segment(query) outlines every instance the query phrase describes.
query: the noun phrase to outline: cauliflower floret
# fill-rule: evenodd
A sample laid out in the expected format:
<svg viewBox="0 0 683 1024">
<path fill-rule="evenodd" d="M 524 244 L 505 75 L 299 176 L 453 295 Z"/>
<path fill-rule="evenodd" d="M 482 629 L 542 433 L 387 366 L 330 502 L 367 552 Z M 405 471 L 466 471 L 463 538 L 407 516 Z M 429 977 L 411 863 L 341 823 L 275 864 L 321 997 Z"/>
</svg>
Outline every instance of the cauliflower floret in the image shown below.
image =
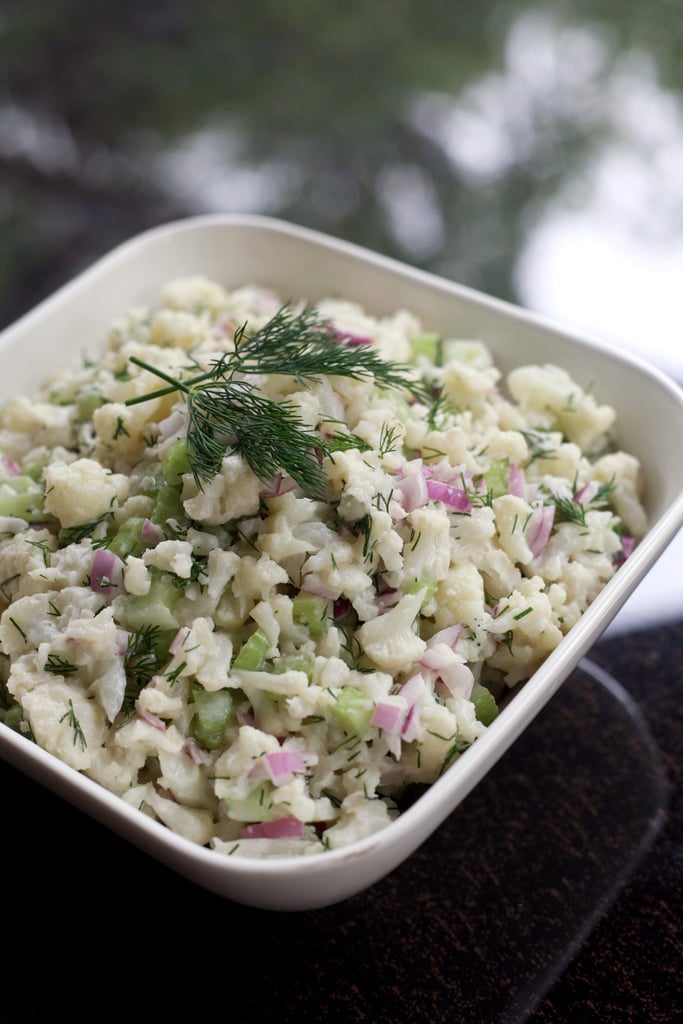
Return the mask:
<svg viewBox="0 0 683 1024">
<path fill-rule="evenodd" d="M 177 311 L 165 309 L 160 309 L 153 318 L 150 328 L 149 343 L 162 347 L 177 348 L 188 350 L 195 348 L 205 334 L 207 326 L 203 319 L 185 311 Z"/>
<path fill-rule="evenodd" d="M 192 275 L 187 277 L 175 278 L 166 283 L 161 290 L 161 303 L 171 309 L 178 310 L 186 310 L 196 313 L 199 309 L 205 308 L 216 314 L 227 307 L 228 300 L 228 294 L 222 286 L 214 281 L 202 275 Z"/>
<path fill-rule="evenodd" d="M 585 451 L 591 451 L 613 427 L 616 417 L 615 409 L 607 405 L 599 405 L 593 396 L 584 390 L 563 368 L 550 364 L 519 367 L 508 373 L 507 382 L 512 397 L 518 402 L 531 425 L 553 428 L 556 423 L 560 424 L 563 434 Z"/>
<path fill-rule="evenodd" d="M 405 543 L 403 555 L 403 575 L 405 580 L 424 578 L 437 582 L 444 579 L 448 571 L 450 560 L 450 548 L 449 541 L 451 526 L 449 516 L 444 508 L 436 509 L 425 506 L 412 511 L 406 520 L 412 533 Z"/>
<path fill-rule="evenodd" d="M 123 794 L 123 799 L 134 807 L 148 806 L 157 818 L 178 834 L 199 845 L 206 845 L 211 839 L 215 830 L 213 818 L 209 811 L 183 806 L 176 801 L 161 795 L 151 782 L 140 786 L 134 787 Z"/>
<path fill-rule="evenodd" d="M 8 400 L 0 412 L 0 422 L 6 429 L 23 438 L 23 450 L 21 454 L 25 454 L 31 447 L 44 444 L 49 447 L 60 446 L 68 447 L 72 440 L 71 411 L 69 405 L 58 405 L 46 401 L 32 400 L 24 396 L 15 396 Z"/>
<path fill-rule="evenodd" d="M 326 846 L 332 849 L 344 846 L 373 834 L 387 826 L 392 819 L 387 805 L 384 801 L 368 799 L 360 789 L 344 798 L 337 823 L 326 830 L 325 834 Z"/>
<path fill-rule="evenodd" d="M 125 475 L 112 473 L 94 459 L 80 458 L 69 464 L 48 465 L 44 472 L 46 493 L 45 500 L 45 510 L 56 517 L 64 529 L 82 525 L 98 519 L 127 498 L 129 482 Z"/>
<path fill-rule="evenodd" d="M 420 590 L 414 594 L 405 595 L 396 605 L 384 614 L 362 624 L 357 632 L 357 638 L 366 655 L 382 670 L 394 672 L 405 668 L 418 659 L 426 648 L 426 642 L 414 631 L 414 625 L 424 597 L 424 591 Z"/>
<path fill-rule="evenodd" d="M 172 573 L 183 579 L 189 579 L 192 573 L 193 561 L 193 553 L 192 546 L 188 541 L 176 540 L 166 540 L 160 542 L 153 548 L 147 550 L 142 557 L 145 566 L 152 566 L 164 571 Z"/>
<path fill-rule="evenodd" d="M 92 751 L 101 747 L 105 740 L 107 725 L 104 711 L 96 702 L 89 700 L 85 694 L 64 682 L 57 678 L 24 694 L 21 704 L 37 743 L 42 747 L 79 771 L 87 771 L 91 763 Z"/>
<path fill-rule="evenodd" d="M 610 494 L 610 499 L 626 527 L 634 537 L 641 538 L 647 530 L 647 516 L 641 501 L 642 480 L 640 463 L 638 459 L 624 451 L 606 455 L 596 461 L 593 468 L 595 479 L 604 484 L 611 484 L 613 488 Z"/>
<path fill-rule="evenodd" d="M 182 496 L 184 509 L 189 518 L 210 525 L 217 525 L 248 515 L 253 515 L 258 512 L 262 485 L 247 463 L 237 454 L 232 454 L 223 459 L 220 471 L 200 489 L 191 474 L 186 474 L 183 478 L 183 489 Z"/>
</svg>

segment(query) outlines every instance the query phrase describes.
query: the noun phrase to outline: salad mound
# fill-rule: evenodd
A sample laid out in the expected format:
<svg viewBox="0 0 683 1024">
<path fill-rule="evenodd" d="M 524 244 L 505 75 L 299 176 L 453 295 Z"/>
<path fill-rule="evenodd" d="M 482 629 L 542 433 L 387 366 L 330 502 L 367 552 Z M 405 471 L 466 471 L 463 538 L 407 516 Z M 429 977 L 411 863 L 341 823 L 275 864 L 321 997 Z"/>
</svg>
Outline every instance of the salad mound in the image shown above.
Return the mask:
<svg viewBox="0 0 683 1024">
<path fill-rule="evenodd" d="M 415 791 L 439 778 L 492 723 L 506 694 L 533 674 L 619 568 L 646 529 L 638 459 L 617 447 L 615 412 L 556 365 L 519 366 L 504 378 L 482 342 L 437 335 L 406 309 L 378 317 L 347 299 L 291 300 L 254 284 L 230 290 L 199 275 L 168 282 L 152 309 L 132 309 L 111 325 L 103 351 L 59 372 L 34 396 L 13 395 L 0 410 L 0 718 L 48 751 L 182 836 L 224 854 L 250 856 L 310 854 L 341 847 L 387 826 Z"/>
</svg>

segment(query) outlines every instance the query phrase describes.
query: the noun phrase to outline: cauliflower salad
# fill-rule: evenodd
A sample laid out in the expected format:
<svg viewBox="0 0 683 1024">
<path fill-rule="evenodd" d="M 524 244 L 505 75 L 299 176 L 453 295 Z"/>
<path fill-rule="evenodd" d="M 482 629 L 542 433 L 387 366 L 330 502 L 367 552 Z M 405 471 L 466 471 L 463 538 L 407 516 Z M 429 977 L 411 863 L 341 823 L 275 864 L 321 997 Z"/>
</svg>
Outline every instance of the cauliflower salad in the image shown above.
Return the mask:
<svg viewBox="0 0 683 1024">
<path fill-rule="evenodd" d="M 522 365 L 503 377 L 483 343 L 434 334 L 407 309 L 376 317 L 352 301 L 331 297 L 315 303 L 279 296 L 255 283 L 230 290 L 199 275 L 169 281 L 151 308 L 132 309 L 111 324 L 103 350 L 54 375 L 36 395 L 9 397 L 0 410 L 0 720 L 178 834 L 223 854 L 243 856 L 310 854 L 341 847 L 385 827 L 418 792 L 441 776 L 490 725 L 507 693 L 530 677 L 607 583 L 646 530 L 638 460 L 617 447 L 615 413 L 558 365 Z"/>
</svg>

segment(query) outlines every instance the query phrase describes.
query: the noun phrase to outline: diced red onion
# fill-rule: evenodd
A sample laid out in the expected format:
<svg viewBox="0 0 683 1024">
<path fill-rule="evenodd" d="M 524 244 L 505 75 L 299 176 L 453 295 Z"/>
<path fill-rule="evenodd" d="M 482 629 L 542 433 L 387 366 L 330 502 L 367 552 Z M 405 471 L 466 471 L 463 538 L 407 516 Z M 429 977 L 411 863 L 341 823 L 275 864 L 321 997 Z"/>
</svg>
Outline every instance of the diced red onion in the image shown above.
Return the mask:
<svg viewBox="0 0 683 1024">
<path fill-rule="evenodd" d="M 16 476 L 21 475 L 21 468 L 15 461 L 7 457 L 3 457 L 0 462 L 5 472 L 8 476 Z"/>
<path fill-rule="evenodd" d="M 635 537 L 628 535 L 622 535 L 622 549 L 615 560 L 617 565 L 623 564 L 632 553 L 635 546 Z"/>
<path fill-rule="evenodd" d="M 305 769 L 305 764 L 301 752 L 290 750 L 280 750 L 263 755 L 263 761 L 271 781 L 277 786 L 285 784 L 291 781 L 295 773 L 302 773 Z"/>
<path fill-rule="evenodd" d="M 351 347 L 372 345 L 372 338 L 367 335 L 363 335 L 337 327 L 331 330 L 330 335 L 334 340 L 344 343 Z"/>
<path fill-rule="evenodd" d="M 245 839 L 256 838 L 274 839 L 281 838 L 303 838 L 303 823 L 293 817 L 284 817 L 271 821 L 254 823 L 247 825 L 242 829 L 241 837 Z"/>
<path fill-rule="evenodd" d="M 401 731 L 401 737 L 406 742 L 411 742 L 418 737 L 420 729 L 420 717 L 418 708 L 416 704 L 411 704 L 408 709 Z"/>
<path fill-rule="evenodd" d="M 90 587 L 96 593 L 108 597 L 121 592 L 123 583 L 123 562 L 117 555 L 104 548 L 99 548 L 94 552 L 90 575 Z"/>
<path fill-rule="evenodd" d="M 471 693 L 474 679 L 471 669 L 467 666 L 461 656 L 456 654 L 454 650 L 445 644 L 439 643 L 425 650 L 420 660 L 420 664 L 425 668 L 434 672 L 439 680 L 444 683 L 449 692 L 453 696 L 468 698 Z"/>
<path fill-rule="evenodd" d="M 380 700 L 375 706 L 371 720 L 371 724 L 389 733 L 400 733 L 403 722 L 407 713 L 407 706 L 404 700 L 400 702 L 393 700 Z"/>
<path fill-rule="evenodd" d="M 156 715 L 150 712 L 141 705 L 139 701 L 135 701 L 135 707 L 136 713 L 140 719 L 157 731 L 164 732 L 166 728 L 166 725 L 163 720 Z"/>
<path fill-rule="evenodd" d="M 584 506 L 590 504 L 590 503 L 597 493 L 599 486 L 594 480 L 587 483 L 577 491 L 575 493 L 573 497 L 574 502 L 578 503 Z"/>
<path fill-rule="evenodd" d="M 333 606 L 333 618 L 336 620 L 343 618 L 350 612 L 352 606 L 350 600 L 345 597 L 341 596 L 334 601 Z"/>
<path fill-rule="evenodd" d="M 425 681 L 423 676 L 419 673 L 414 673 L 402 684 L 399 690 L 399 695 L 403 697 L 409 704 L 413 703 L 421 696 L 425 693 Z"/>
<path fill-rule="evenodd" d="M 439 672 L 450 665 L 456 656 L 453 649 L 442 643 L 440 643 L 426 648 L 419 660 L 420 665 L 432 671 Z"/>
<path fill-rule="evenodd" d="M 184 742 L 183 749 L 194 765 L 199 766 L 208 765 L 210 762 L 210 758 L 207 752 L 203 751 L 199 746 L 196 740 L 190 736 Z"/>
<path fill-rule="evenodd" d="M 302 592 L 327 599 L 333 601 L 340 597 L 341 591 L 340 586 L 332 586 L 329 582 L 325 581 L 316 573 L 310 573 L 304 576 L 300 588 Z"/>
<path fill-rule="evenodd" d="M 154 523 L 146 517 L 143 521 L 141 532 L 141 538 L 147 547 L 152 547 L 164 539 L 165 535 L 161 527 Z"/>
<path fill-rule="evenodd" d="M 555 505 L 543 505 L 532 512 L 525 531 L 525 538 L 534 558 L 540 555 L 549 541 L 554 523 Z"/>
<path fill-rule="evenodd" d="M 508 480 L 509 493 L 518 497 L 524 498 L 526 493 L 526 483 L 523 469 L 512 462 L 509 467 Z"/>
<path fill-rule="evenodd" d="M 472 509 L 472 505 L 466 491 L 461 488 L 430 478 L 427 482 L 427 487 L 429 498 L 434 501 L 440 501 L 445 505 L 457 511 L 470 513 Z"/>
<path fill-rule="evenodd" d="M 256 727 L 256 722 L 255 717 L 249 712 L 238 710 L 236 713 L 236 718 L 239 725 L 243 726 Z"/>
<path fill-rule="evenodd" d="M 393 589 L 377 595 L 375 602 L 377 608 L 380 614 L 397 605 L 401 599 L 403 595 L 401 591 L 397 589 Z"/>
<path fill-rule="evenodd" d="M 444 628 L 436 632 L 427 642 L 428 648 L 443 643 L 453 648 L 458 640 L 462 630 L 462 625 L 458 623 Z"/>
<path fill-rule="evenodd" d="M 403 509 L 408 513 L 425 505 L 429 498 L 427 482 L 423 473 L 414 471 L 404 475 L 397 481 L 395 489 L 399 496 Z"/>
<path fill-rule="evenodd" d="M 295 489 L 297 484 L 291 477 L 284 477 L 282 473 L 278 472 L 274 478 L 270 486 L 265 488 L 261 493 L 264 498 L 273 498 L 278 497 Z"/>
<path fill-rule="evenodd" d="M 169 653 L 172 655 L 176 654 L 183 646 L 190 632 L 190 627 L 186 626 L 180 627 L 169 645 Z"/>
</svg>

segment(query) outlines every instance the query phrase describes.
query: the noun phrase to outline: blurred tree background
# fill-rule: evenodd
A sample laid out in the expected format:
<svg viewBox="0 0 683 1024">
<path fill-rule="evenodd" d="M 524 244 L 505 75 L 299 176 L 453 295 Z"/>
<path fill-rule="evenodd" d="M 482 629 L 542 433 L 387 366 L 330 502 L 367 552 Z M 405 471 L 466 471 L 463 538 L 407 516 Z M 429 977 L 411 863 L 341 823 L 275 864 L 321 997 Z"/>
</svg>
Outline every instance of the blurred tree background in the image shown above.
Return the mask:
<svg viewBox="0 0 683 1024">
<path fill-rule="evenodd" d="M 348 239 L 503 297 L 519 300 L 516 264 L 530 234 L 558 197 L 580 209 L 588 171 L 609 142 L 639 148 L 642 160 L 654 162 L 653 139 L 647 135 L 647 103 L 622 109 L 619 91 L 639 76 L 661 95 L 678 102 L 682 81 L 680 0 L 574 0 L 495 0 L 346 0 L 342 3 L 313 0 L 145 0 L 103 0 L 3 0 L 0 16 L 0 320 L 2 326 L 112 246 L 140 230 L 176 217 L 214 210 L 268 213 Z M 683 210 L 679 178 L 662 167 L 654 205 L 643 195 L 636 216 L 651 230 L 676 230 Z"/>
</svg>

